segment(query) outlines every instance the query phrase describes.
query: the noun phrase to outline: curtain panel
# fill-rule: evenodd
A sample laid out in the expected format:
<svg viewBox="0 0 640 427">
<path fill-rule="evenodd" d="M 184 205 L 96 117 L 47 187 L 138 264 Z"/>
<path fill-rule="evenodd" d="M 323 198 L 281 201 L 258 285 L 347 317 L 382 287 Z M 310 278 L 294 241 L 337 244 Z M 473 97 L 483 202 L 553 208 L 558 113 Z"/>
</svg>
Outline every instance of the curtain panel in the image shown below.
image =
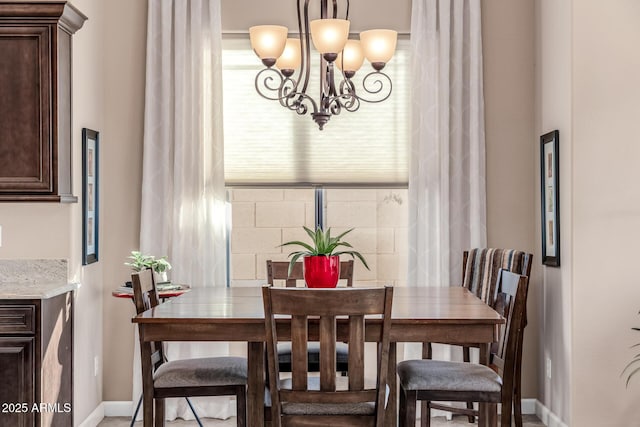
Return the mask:
<svg viewBox="0 0 640 427">
<path fill-rule="evenodd" d="M 140 248 L 142 252 L 160 256 L 167 256 L 173 267 L 169 273 L 173 283 L 186 283 L 193 287 L 226 286 L 225 199 L 222 111 L 221 13 L 220 0 L 148 0 L 145 112 Z M 169 360 L 227 355 L 229 346 L 219 343 L 169 343 L 167 353 Z M 234 414 L 227 398 L 193 398 L 199 416 L 225 418 Z M 166 406 L 167 418 L 194 419 L 184 399 L 169 399 Z M 136 404 L 141 391 L 140 376 L 135 374 L 133 398 Z M 140 360 L 135 360 L 134 370 L 140 373 Z"/>
<path fill-rule="evenodd" d="M 411 43 L 412 109 L 409 184 L 409 238 L 408 283 L 412 286 L 443 286 L 460 285 L 462 280 L 462 253 L 466 248 L 486 246 L 486 206 L 484 118 L 481 23 L 480 2 L 473 0 L 414 0 L 412 6 Z M 450 346 L 434 346 L 434 358 L 451 359 Z M 404 358 L 421 358 L 421 349 L 416 346 L 407 345 Z"/>
<path fill-rule="evenodd" d="M 420 286 L 439 286 L 460 285 L 462 278 L 462 253 L 465 248 L 486 246 L 486 208 L 484 115 L 480 2 L 473 0 L 414 0 L 412 10 L 411 44 L 412 62 L 412 124 L 409 187 L 409 283 Z"/>
</svg>

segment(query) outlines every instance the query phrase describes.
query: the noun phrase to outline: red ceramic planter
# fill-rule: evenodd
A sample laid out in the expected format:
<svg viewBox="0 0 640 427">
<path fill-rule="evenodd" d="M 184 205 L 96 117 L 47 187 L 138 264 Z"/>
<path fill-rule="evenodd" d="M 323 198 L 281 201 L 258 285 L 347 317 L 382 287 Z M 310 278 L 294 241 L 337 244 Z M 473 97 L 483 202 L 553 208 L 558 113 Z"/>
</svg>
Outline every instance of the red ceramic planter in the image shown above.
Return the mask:
<svg viewBox="0 0 640 427">
<path fill-rule="evenodd" d="M 339 256 L 322 256 L 306 256 L 303 260 L 303 271 L 304 277 L 307 287 L 312 288 L 335 288 L 339 279 L 340 269 L 340 261 Z"/>
</svg>

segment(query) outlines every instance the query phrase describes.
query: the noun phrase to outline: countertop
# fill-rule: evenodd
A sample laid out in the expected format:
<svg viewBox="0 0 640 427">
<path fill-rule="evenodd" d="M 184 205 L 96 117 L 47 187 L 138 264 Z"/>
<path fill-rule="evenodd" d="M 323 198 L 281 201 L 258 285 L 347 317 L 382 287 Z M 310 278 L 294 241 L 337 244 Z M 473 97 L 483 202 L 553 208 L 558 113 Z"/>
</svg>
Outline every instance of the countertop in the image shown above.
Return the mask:
<svg viewBox="0 0 640 427">
<path fill-rule="evenodd" d="M 22 282 L 17 283 L 0 283 L 0 300 L 25 299 L 48 299 L 64 293 L 79 289 L 79 283 L 59 282 L 52 282 L 48 283 L 38 282 L 32 282 L 28 283 Z"/>
</svg>

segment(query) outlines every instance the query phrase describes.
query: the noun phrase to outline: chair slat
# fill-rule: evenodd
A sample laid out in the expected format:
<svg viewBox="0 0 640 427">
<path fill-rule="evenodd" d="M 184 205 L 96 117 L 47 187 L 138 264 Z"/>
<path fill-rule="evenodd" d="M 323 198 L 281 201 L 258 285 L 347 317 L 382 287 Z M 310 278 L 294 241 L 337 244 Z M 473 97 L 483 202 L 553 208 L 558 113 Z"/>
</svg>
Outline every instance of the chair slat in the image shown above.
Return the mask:
<svg viewBox="0 0 640 427">
<path fill-rule="evenodd" d="M 301 315 L 297 315 L 292 317 L 291 321 L 292 343 L 291 355 L 293 390 L 307 390 L 307 374 L 308 362 L 307 358 L 308 330 L 307 316 Z"/>
<path fill-rule="evenodd" d="M 349 339 L 349 390 L 364 390 L 364 335 L 365 329 L 364 316 L 350 316 Z"/>
<path fill-rule="evenodd" d="M 322 316 L 320 319 L 320 385 L 321 391 L 336 391 L 336 341 L 337 337 L 336 322 L 335 316 Z"/>
</svg>

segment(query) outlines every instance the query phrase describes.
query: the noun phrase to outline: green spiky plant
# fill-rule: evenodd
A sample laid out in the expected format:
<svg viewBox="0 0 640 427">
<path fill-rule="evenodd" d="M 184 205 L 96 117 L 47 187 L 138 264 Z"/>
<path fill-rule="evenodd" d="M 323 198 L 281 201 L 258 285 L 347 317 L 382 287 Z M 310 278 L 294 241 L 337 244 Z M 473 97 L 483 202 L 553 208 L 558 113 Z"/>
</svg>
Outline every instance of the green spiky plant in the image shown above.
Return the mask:
<svg viewBox="0 0 640 427">
<path fill-rule="evenodd" d="M 305 250 L 294 251 L 288 255 L 291 259 L 289 265 L 288 273 L 290 276 L 295 264 L 300 257 L 307 256 L 317 256 L 348 255 L 355 259 L 357 257 L 368 270 L 369 268 L 367 262 L 361 254 L 354 250 L 338 250 L 345 247 L 348 248 L 354 248 L 350 243 L 341 240 L 345 235 L 353 230 L 352 228 L 334 237 L 331 236 L 331 228 L 328 228 L 326 232 L 319 228 L 314 231 L 306 227 L 303 227 L 306 232 L 312 240 L 311 244 L 300 241 L 292 241 L 284 243 L 279 247 L 292 245 L 301 246 Z"/>
<path fill-rule="evenodd" d="M 640 366 L 637 365 L 640 361 L 640 353 L 637 353 L 633 358 L 625 367 L 620 375 L 627 373 L 626 383 L 626 387 L 628 387 L 630 381 L 633 376 L 640 371 Z M 635 348 L 640 347 L 640 343 L 638 343 L 630 347 Z M 632 327 L 631 329 L 636 331 L 640 331 L 640 328 Z"/>
</svg>

